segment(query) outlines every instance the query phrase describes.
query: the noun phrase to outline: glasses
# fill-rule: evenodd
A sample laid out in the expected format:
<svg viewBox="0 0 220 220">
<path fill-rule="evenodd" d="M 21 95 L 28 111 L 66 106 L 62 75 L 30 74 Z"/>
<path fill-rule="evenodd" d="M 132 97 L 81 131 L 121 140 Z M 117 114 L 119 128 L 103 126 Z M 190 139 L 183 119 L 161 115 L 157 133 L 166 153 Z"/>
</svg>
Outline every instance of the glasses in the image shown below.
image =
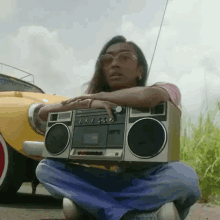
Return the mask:
<svg viewBox="0 0 220 220">
<path fill-rule="evenodd" d="M 133 61 L 137 59 L 137 58 L 133 53 L 129 52 L 122 52 L 120 53 L 116 56 L 114 57 L 113 55 L 109 54 L 102 55 L 100 58 L 102 64 L 104 69 L 108 68 L 110 66 L 114 59 L 116 59 L 120 62 L 119 63 L 124 65 L 125 64 L 130 63 L 128 62 Z"/>
</svg>

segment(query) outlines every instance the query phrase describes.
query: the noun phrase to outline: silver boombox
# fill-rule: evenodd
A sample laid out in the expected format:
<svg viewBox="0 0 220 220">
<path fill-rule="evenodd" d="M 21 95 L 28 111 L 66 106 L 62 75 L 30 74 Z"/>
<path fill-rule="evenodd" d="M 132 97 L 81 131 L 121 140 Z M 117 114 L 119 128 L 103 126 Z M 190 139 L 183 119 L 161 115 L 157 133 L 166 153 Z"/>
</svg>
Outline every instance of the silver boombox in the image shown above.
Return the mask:
<svg viewBox="0 0 220 220">
<path fill-rule="evenodd" d="M 71 162 L 95 162 L 100 161 L 104 164 L 108 162 L 172 162 L 179 161 L 180 147 L 180 124 L 181 112 L 175 105 L 168 101 L 156 105 L 154 108 L 137 108 L 118 106 L 112 109 L 114 118 L 109 120 L 109 115 L 105 109 L 81 109 L 64 112 L 50 113 L 48 118 L 43 151 L 42 156 L 46 158 L 61 158 L 69 160 Z"/>
</svg>

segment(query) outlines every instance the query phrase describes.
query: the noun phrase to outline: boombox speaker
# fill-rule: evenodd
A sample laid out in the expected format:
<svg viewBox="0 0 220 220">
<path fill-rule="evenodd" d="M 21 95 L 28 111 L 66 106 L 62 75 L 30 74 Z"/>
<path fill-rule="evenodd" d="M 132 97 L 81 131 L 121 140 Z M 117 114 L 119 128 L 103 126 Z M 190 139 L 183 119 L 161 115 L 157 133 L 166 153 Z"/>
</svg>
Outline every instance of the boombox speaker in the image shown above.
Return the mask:
<svg viewBox="0 0 220 220">
<path fill-rule="evenodd" d="M 112 109 L 114 117 L 109 119 L 108 112 L 104 109 L 79 109 L 71 111 L 50 113 L 48 117 L 47 125 L 44 143 L 44 147 L 42 156 L 48 158 L 61 158 L 66 159 L 70 162 L 80 163 L 84 162 L 91 163 L 100 161 L 103 165 L 114 162 L 172 162 L 179 161 L 180 153 L 180 127 L 181 111 L 172 103 L 167 101 L 157 105 L 153 108 L 138 108 L 118 106 Z"/>
</svg>

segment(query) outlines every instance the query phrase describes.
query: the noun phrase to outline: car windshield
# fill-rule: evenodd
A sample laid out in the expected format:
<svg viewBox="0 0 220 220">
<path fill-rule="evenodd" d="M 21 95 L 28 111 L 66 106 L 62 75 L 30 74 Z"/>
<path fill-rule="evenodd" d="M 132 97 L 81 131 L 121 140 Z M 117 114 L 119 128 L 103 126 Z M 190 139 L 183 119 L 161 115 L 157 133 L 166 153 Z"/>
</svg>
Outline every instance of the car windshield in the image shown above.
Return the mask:
<svg viewBox="0 0 220 220">
<path fill-rule="evenodd" d="M 32 84 L 22 80 L 9 76 L 2 74 L 0 74 L 0 92 L 11 91 L 31 92 L 38 93 L 43 93 L 45 92 L 36 86 Z"/>
</svg>

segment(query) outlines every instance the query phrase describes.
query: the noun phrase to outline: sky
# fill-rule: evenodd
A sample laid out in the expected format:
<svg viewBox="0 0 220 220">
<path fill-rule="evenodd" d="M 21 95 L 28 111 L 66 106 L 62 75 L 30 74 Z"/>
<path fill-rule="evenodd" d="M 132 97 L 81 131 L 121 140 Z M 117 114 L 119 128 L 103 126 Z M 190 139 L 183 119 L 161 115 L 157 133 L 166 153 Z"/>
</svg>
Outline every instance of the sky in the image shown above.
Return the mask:
<svg viewBox="0 0 220 220">
<path fill-rule="evenodd" d="M 0 63 L 10 65 L 28 72 L 34 75 L 34 84 L 47 93 L 61 95 L 67 97 L 76 97 L 82 93 L 82 85 L 90 80 L 94 73 L 94 66 L 99 53 L 105 43 L 116 35 L 123 35 L 137 44 L 145 54 L 148 63 L 151 67 L 147 85 L 151 85 L 157 82 L 169 82 L 174 84 L 180 89 L 182 97 L 182 116 L 197 126 L 200 113 L 205 117 L 207 111 L 216 116 L 213 122 L 219 127 L 220 114 L 216 104 L 219 99 L 220 75 L 219 77 L 220 62 L 218 62 L 220 58 L 220 33 L 218 29 L 218 22 L 220 18 L 218 11 L 220 4 L 219 0 L 169 0 L 160 34 L 159 31 L 167 0 L 126 0 L 122 1 L 112 0 L 59 0 L 55 1 L 51 0 L 44 1 L 34 0 L 30 1 L 26 0 L 0 0 Z M 25 74 L 0 64 L 0 72 L 20 78 Z M 31 81 L 31 76 L 24 79 Z M 157 36 L 159 36 L 158 42 L 156 47 Z"/>
</svg>

